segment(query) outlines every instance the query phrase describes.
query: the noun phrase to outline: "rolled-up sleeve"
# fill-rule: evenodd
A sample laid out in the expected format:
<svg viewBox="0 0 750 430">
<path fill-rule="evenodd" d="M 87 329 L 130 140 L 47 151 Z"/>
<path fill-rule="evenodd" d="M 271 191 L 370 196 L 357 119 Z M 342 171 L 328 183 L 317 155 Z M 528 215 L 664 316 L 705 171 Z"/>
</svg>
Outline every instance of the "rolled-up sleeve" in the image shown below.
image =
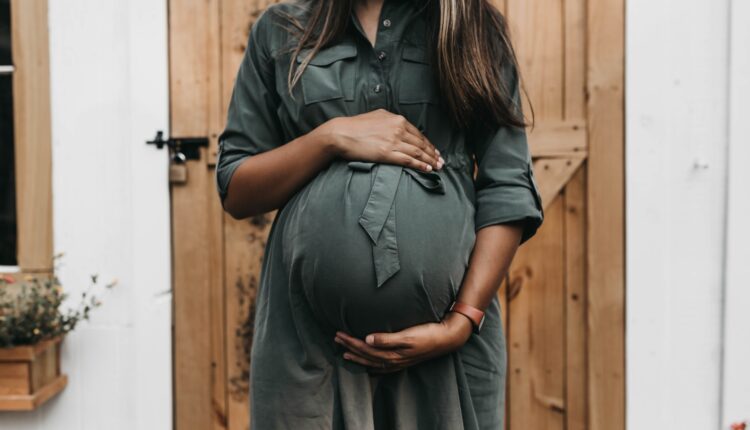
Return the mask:
<svg viewBox="0 0 750 430">
<path fill-rule="evenodd" d="M 500 126 L 495 129 L 481 133 L 473 143 L 474 153 L 477 163 L 477 174 L 474 182 L 476 194 L 475 231 L 477 231 L 485 226 L 515 221 L 524 220 L 521 243 L 525 242 L 533 236 L 541 225 L 544 217 L 541 198 L 533 172 L 532 161 L 525 129 L 511 126 Z M 517 78 L 514 78 L 511 86 L 516 102 L 520 100 Z"/>
<path fill-rule="evenodd" d="M 282 144 L 282 134 L 277 113 L 279 98 L 275 92 L 274 69 L 269 47 L 269 29 L 270 11 L 266 10 L 257 20 L 251 29 L 247 45 L 237 73 L 228 108 L 226 126 L 218 138 L 218 151 L 215 178 L 217 190 L 223 207 L 232 175 L 239 165 L 249 157 L 274 148 Z"/>
</svg>

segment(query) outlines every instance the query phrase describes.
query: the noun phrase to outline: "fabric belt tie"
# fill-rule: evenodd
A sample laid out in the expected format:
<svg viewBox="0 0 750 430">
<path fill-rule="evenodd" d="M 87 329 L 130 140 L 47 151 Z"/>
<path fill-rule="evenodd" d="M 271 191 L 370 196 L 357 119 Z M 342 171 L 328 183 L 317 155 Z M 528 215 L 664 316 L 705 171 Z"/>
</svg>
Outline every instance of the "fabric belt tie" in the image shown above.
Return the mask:
<svg viewBox="0 0 750 430">
<path fill-rule="evenodd" d="M 358 161 L 349 161 L 348 166 L 354 170 L 367 172 L 377 165 L 369 197 L 362 213 L 358 221 L 368 235 L 372 242 L 373 252 L 373 259 L 378 289 L 400 269 L 396 231 L 396 218 L 395 197 L 403 172 L 409 174 L 427 192 L 438 194 L 445 194 L 445 189 L 440 175 L 436 171 L 426 172 L 398 165 Z"/>
</svg>

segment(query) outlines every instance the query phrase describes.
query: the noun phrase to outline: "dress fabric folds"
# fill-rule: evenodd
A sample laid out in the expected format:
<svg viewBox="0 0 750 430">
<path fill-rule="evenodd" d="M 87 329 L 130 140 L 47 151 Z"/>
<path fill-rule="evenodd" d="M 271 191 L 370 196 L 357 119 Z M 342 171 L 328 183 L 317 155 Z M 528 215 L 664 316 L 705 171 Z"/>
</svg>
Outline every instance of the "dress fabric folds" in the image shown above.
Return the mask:
<svg viewBox="0 0 750 430">
<path fill-rule="evenodd" d="M 439 171 L 422 172 L 407 167 L 363 161 L 336 159 L 293 195 L 276 214 L 265 249 L 256 304 L 250 375 L 251 428 L 257 430 L 459 430 L 502 429 L 505 399 L 506 353 L 499 302 L 495 297 L 486 311 L 484 328 L 457 351 L 379 378 L 374 391 L 366 368 L 343 359 L 341 347 L 333 341 L 337 329 L 362 338 L 369 333 L 400 330 L 417 324 L 440 320 L 458 293 L 479 228 L 524 219 L 523 243 L 534 235 L 544 219 L 524 129 L 505 127 L 483 132 L 456 127 L 441 99 L 434 61 L 427 46 L 427 18 L 418 0 L 385 0 L 373 48 L 353 14 L 345 36 L 313 55 L 291 95 L 286 80 L 290 62 L 306 63 L 309 51 L 304 50 L 292 60 L 293 37 L 285 28 L 288 15 L 304 22 L 307 12 L 303 3 L 284 2 L 272 5 L 254 22 L 232 92 L 225 129 L 219 137 L 219 153 L 216 168 L 216 188 L 223 205 L 234 170 L 248 158 L 291 141 L 333 118 L 383 109 L 399 114 L 419 128 L 440 151 L 447 164 Z M 506 83 L 517 90 L 516 78 Z"/>
</svg>

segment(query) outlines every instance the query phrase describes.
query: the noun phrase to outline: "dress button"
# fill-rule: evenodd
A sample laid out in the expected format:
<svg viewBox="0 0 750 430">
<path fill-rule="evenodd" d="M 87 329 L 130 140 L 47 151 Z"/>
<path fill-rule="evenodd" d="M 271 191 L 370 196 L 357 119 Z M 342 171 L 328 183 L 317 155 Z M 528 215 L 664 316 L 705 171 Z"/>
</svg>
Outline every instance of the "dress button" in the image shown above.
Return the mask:
<svg viewBox="0 0 750 430">
<path fill-rule="evenodd" d="M 391 26 L 391 22 L 390 19 L 385 19 L 383 22 L 383 26 L 385 27 L 389 27 Z"/>
<path fill-rule="evenodd" d="M 379 93 L 381 90 L 381 86 L 382 85 L 378 84 L 373 88 L 373 90 L 375 93 Z"/>
<path fill-rule="evenodd" d="M 386 57 L 386 53 L 384 51 L 380 51 L 377 57 L 379 61 L 383 61 Z"/>
</svg>

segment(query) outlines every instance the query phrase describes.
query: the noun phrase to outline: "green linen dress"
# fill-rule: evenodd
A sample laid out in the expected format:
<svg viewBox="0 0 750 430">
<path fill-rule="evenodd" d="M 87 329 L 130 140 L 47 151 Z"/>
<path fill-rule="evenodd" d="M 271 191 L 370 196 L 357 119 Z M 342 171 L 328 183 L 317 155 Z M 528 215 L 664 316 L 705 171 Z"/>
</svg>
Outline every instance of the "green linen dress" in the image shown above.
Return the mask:
<svg viewBox="0 0 750 430">
<path fill-rule="evenodd" d="M 356 115 L 381 108 L 406 116 L 440 151 L 447 164 L 439 171 L 424 172 L 396 165 L 336 159 L 293 195 L 277 213 L 268 238 L 261 271 L 251 356 L 250 403 L 253 429 L 440 430 L 503 429 L 506 353 L 497 297 L 490 303 L 481 335 L 473 334 L 460 350 L 379 378 L 373 394 L 367 368 L 343 359 L 341 347 L 333 341 L 337 329 L 361 338 L 371 332 L 394 331 L 442 318 L 459 290 L 479 228 L 525 218 L 522 242 L 533 236 L 544 219 L 524 130 L 505 127 L 483 133 L 457 128 L 441 101 L 434 64 L 426 48 L 426 19 L 417 0 L 384 0 L 374 48 L 353 13 L 345 37 L 317 52 L 290 97 L 287 84 L 291 39 L 278 12 L 289 13 L 304 22 L 305 12 L 297 3 L 272 4 L 255 22 L 233 89 L 226 127 L 220 137 L 215 183 L 223 205 L 233 171 L 248 157 L 274 148 L 308 132 L 332 117 Z M 478 160 L 478 177 L 473 178 L 472 155 Z M 294 60 L 303 61 L 305 51 Z"/>
</svg>

